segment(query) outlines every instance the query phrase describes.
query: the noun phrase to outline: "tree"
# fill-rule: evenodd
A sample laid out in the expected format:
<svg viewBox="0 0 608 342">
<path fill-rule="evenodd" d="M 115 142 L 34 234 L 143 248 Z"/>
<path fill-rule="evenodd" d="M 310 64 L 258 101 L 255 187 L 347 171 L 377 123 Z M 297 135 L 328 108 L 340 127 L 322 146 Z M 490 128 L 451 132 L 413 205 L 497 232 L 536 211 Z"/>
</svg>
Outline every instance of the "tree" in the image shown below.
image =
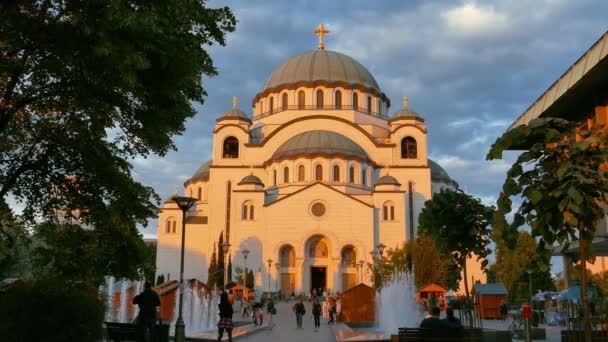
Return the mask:
<svg viewBox="0 0 608 342">
<path fill-rule="evenodd" d="M 213 251 L 211 257 L 210 265 L 208 269 L 208 277 L 207 284 L 210 288 L 214 289 L 217 282 L 217 277 L 216 273 L 218 272 L 218 267 L 217 262 L 216 251 L 215 242 L 213 246 Z"/>
<path fill-rule="evenodd" d="M 223 237 L 223 232 L 221 232 L 219 237 L 218 244 L 218 264 L 216 274 L 215 273 L 216 279 L 216 284 L 218 288 L 223 288 L 225 284 L 224 283 L 224 275 L 225 269 L 224 271 L 225 263 L 223 249 L 224 238 Z"/>
<path fill-rule="evenodd" d="M 231 252 L 228 257 L 227 274 L 227 281 L 230 282 L 232 281 L 232 261 Z"/>
<path fill-rule="evenodd" d="M 496 262 L 492 265 L 492 269 L 498 274 L 497 279 L 504 284 L 509 292 L 511 300 L 530 300 L 530 276 L 532 279 L 532 293 L 536 293 L 537 290 L 546 291 L 553 291 L 555 287 L 548 267 L 549 261 L 545 259 L 547 254 L 537 254 L 537 242 L 531 234 L 526 231 L 522 231 L 517 234 L 517 241 L 514 249 L 508 248 L 507 244 L 498 237 L 493 237 L 496 244 Z M 532 271 L 531 275 L 528 271 Z"/>
<path fill-rule="evenodd" d="M 246 277 L 244 270 L 244 269 L 239 266 L 237 266 L 236 265 L 235 270 L 234 282 L 238 284 L 243 284 L 244 286 L 244 280 Z"/>
<path fill-rule="evenodd" d="M 24 268 L 22 264 L 27 257 L 30 242 L 29 237 L 24 226 L 14 216 L 11 210 L 1 197 L 0 199 L 0 278 L 9 277 L 21 277 L 23 274 L 16 274 L 18 270 Z"/>
<path fill-rule="evenodd" d="M 493 144 L 487 156 L 488 160 L 501 159 L 504 151 L 522 146 L 530 146 L 528 150 L 520 155 L 509 170 L 497 203 L 499 210 L 497 217 L 496 227 L 506 241 L 510 240 L 520 226 L 527 223 L 531 228 L 533 236 L 540 237 L 537 253 L 550 255 L 551 251 L 544 246 L 556 243 L 562 246 L 562 251 L 568 250 L 571 242 L 579 241 L 581 269 L 586 270 L 586 260 L 593 255 L 590 243 L 594 236 L 596 224 L 605 216 L 606 196 L 608 189 L 608 176 L 603 170 L 608 160 L 607 132 L 601 127 L 585 128 L 576 123 L 560 119 L 545 119 L 537 118 L 525 125 L 521 125 L 506 132 Z M 522 203 L 514 214 L 513 223 L 507 224 L 505 215 L 512 211 L 512 200 L 513 196 L 522 196 Z M 588 301 L 583 300 L 586 339 L 590 340 L 591 336 Z M 586 298 L 586 272 L 581 273 L 581 298 Z"/>
<path fill-rule="evenodd" d="M 465 290 L 467 300 L 470 300 L 469 289 L 467 275 L 466 260 L 476 255 L 478 259 L 484 259 L 481 264 L 483 270 L 487 264 L 485 258 L 492 251 L 487 247 L 490 242 L 489 237 L 489 227 L 493 216 L 494 208 L 485 206 L 477 199 L 459 190 L 455 191 L 445 189 L 433 196 L 432 200 L 426 201 L 424 206 L 419 216 L 419 234 L 427 234 L 429 238 L 433 239 L 440 254 L 450 257 L 453 265 L 457 266 L 458 270 L 464 274 Z"/>
<path fill-rule="evenodd" d="M 205 96 L 201 76 L 214 76 L 217 72 L 211 58 L 204 48 L 213 44 L 225 45 L 225 34 L 234 30 L 236 20 L 228 7 L 211 9 L 204 6 L 206 1 L 112 1 L 7 1 L 0 4 L 1 19 L 0 24 L 0 199 L 12 194 L 25 205 L 23 216 L 30 221 L 43 217 L 53 219 L 58 209 L 86 224 L 97 223 L 114 211 L 124 220 L 142 224 L 155 215 L 158 197 L 152 189 L 137 182 L 132 177 L 130 160 L 154 154 L 163 155 L 173 147 L 172 136 L 183 133 L 185 120 L 194 115 L 193 101 L 202 103 Z"/>
<path fill-rule="evenodd" d="M 246 287 L 250 289 L 253 289 L 254 287 L 254 274 L 252 270 L 248 270 L 246 277 Z"/>
</svg>

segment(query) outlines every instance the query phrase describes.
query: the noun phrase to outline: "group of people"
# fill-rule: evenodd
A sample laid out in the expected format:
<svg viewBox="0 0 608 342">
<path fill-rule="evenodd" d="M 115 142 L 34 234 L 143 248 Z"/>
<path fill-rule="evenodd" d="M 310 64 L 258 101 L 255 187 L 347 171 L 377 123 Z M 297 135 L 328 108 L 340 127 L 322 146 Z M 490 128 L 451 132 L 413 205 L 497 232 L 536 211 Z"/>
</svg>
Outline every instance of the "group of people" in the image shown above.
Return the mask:
<svg viewBox="0 0 608 342">
<path fill-rule="evenodd" d="M 440 319 L 440 315 L 441 311 L 439 307 L 436 306 L 431 308 L 429 315 L 421 321 L 420 328 L 424 329 L 445 331 L 450 330 L 459 331 L 463 329 L 462 323 L 459 319 L 455 317 L 453 309 L 448 307 L 446 310 L 446 318 Z"/>
</svg>

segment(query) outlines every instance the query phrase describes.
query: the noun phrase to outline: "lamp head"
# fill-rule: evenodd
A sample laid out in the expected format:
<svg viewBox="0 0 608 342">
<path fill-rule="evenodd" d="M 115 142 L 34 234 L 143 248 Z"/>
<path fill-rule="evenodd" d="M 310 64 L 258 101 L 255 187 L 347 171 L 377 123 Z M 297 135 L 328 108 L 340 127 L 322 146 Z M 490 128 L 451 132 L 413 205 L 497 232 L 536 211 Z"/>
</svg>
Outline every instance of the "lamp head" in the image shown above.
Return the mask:
<svg viewBox="0 0 608 342">
<path fill-rule="evenodd" d="M 196 198 L 173 195 L 171 198 L 178 206 L 184 212 L 189 210 L 193 207 L 197 200 Z"/>
<path fill-rule="evenodd" d="M 273 260 L 269 258 L 267 261 L 267 262 L 269 266 L 269 269 L 272 265 Z"/>
<path fill-rule="evenodd" d="M 376 246 L 378 251 L 380 255 L 381 257 L 383 253 L 386 246 L 384 244 L 380 243 Z"/>
<path fill-rule="evenodd" d="M 243 252 L 242 253 L 245 259 L 247 259 L 248 255 L 249 255 L 250 251 L 246 249 L 245 249 L 241 251 Z"/>
</svg>

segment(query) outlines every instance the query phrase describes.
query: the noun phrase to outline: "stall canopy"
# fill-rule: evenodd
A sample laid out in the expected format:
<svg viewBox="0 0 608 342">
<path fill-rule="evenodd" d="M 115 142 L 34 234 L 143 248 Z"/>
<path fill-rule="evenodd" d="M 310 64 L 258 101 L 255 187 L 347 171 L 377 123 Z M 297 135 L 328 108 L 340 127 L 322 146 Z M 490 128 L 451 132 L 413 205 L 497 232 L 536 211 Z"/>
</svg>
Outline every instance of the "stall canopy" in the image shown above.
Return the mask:
<svg viewBox="0 0 608 342">
<path fill-rule="evenodd" d="M 568 288 L 560 292 L 558 299 L 570 302 L 578 303 L 581 301 L 580 292 L 580 286 L 576 285 Z M 587 296 L 589 301 L 591 301 L 593 297 L 599 297 L 600 294 L 597 288 L 593 286 L 587 286 Z"/>
</svg>

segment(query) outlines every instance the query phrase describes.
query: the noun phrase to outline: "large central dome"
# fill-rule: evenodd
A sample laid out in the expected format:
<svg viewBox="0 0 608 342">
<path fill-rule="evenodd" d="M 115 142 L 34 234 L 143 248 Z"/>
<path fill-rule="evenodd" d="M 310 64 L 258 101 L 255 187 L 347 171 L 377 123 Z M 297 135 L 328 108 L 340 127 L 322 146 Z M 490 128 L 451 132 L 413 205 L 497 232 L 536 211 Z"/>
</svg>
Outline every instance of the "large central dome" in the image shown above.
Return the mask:
<svg viewBox="0 0 608 342">
<path fill-rule="evenodd" d="M 308 83 L 318 81 L 323 81 L 331 83 L 338 82 L 342 82 L 352 85 L 359 85 L 381 91 L 372 74 L 362 65 L 351 57 L 337 52 L 324 50 L 315 50 L 300 54 L 286 61 L 273 72 L 266 82 L 263 91 L 285 85 L 299 83 L 303 82 Z"/>
<path fill-rule="evenodd" d="M 279 147 L 272 157 L 273 161 L 291 157 L 300 156 L 316 156 L 320 155 L 329 156 L 341 156 L 363 160 L 367 160 L 368 156 L 360 146 L 348 138 L 340 134 L 334 132 L 321 130 L 314 130 L 301 133 L 289 139 Z"/>
</svg>

